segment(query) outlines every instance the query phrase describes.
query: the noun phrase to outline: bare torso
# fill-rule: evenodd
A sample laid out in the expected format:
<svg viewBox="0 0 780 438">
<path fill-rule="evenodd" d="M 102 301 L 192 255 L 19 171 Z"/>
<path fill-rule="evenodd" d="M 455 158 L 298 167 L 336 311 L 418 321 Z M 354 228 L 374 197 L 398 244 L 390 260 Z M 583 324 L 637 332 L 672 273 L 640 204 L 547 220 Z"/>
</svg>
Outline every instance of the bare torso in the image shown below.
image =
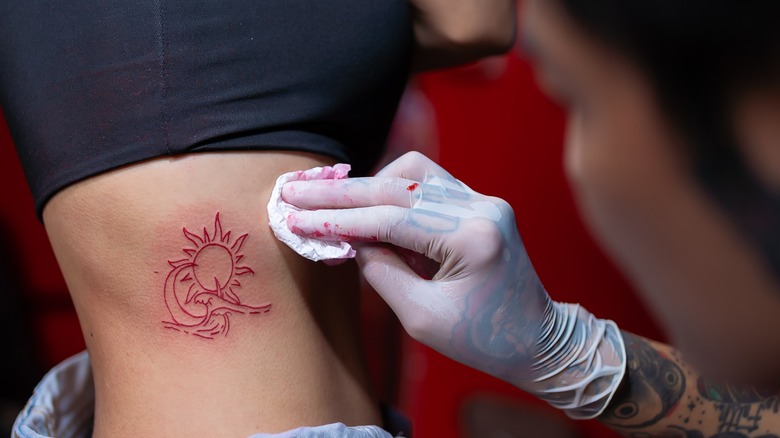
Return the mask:
<svg viewBox="0 0 780 438">
<path fill-rule="evenodd" d="M 305 261 L 274 238 L 267 224 L 266 204 L 277 176 L 285 172 L 333 163 L 329 159 L 304 153 L 257 152 L 196 154 L 175 158 L 161 158 L 122 168 L 79 182 L 58 193 L 44 209 L 44 223 L 73 298 L 91 358 L 96 388 L 95 436 L 198 436 L 243 436 L 259 432 L 279 432 L 300 426 L 342 422 L 349 425 L 380 424 L 378 406 L 369 387 L 367 373 L 360 353 L 358 326 L 358 278 L 352 262 L 334 268 Z"/>
</svg>

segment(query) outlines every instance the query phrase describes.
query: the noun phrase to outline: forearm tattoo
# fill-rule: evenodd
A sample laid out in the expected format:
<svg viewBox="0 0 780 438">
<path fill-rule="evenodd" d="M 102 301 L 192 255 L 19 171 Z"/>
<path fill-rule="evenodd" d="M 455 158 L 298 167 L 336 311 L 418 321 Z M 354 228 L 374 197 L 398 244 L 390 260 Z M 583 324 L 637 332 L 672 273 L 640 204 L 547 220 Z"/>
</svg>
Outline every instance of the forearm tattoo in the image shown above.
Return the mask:
<svg viewBox="0 0 780 438">
<path fill-rule="evenodd" d="M 252 276 L 255 272 L 243 262 L 242 249 L 249 235 L 244 234 L 233 240 L 230 231 L 223 231 L 218 211 L 214 223 L 214 230 L 210 233 L 204 225 L 202 234 L 197 234 L 183 228 L 183 237 L 190 243 L 182 249 L 186 257 L 167 261 L 171 268 L 166 278 L 163 288 L 163 296 L 170 318 L 162 322 L 164 328 L 192 335 L 206 339 L 213 339 L 217 336 L 226 336 L 230 330 L 230 314 L 249 315 L 268 313 L 272 304 L 266 303 L 255 306 L 243 303 L 239 295 L 242 284 L 238 277 Z"/>
<path fill-rule="evenodd" d="M 780 438 L 780 416 L 778 412 L 780 401 L 776 392 L 711 382 L 699 377 L 682 359 L 679 353 L 670 348 L 623 331 L 627 351 L 628 369 L 623 384 L 610 405 L 610 409 L 599 419 L 624 435 L 633 438 L 665 437 L 676 438 Z"/>
</svg>

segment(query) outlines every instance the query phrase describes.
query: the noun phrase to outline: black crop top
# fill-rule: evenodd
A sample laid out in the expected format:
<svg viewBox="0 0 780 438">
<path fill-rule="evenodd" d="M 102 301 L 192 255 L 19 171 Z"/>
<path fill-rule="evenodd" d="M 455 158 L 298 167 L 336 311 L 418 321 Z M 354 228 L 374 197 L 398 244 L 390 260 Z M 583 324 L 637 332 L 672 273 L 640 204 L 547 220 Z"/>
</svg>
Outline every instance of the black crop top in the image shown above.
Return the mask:
<svg viewBox="0 0 780 438">
<path fill-rule="evenodd" d="M 46 202 L 59 190 L 79 180 L 127 164 L 155 157 L 200 151 L 275 149 L 316 152 L 352 164 L 356 174 L 367 174 L 378 159 L 409 71 L 412 31 L 408 3 L 403 0 L 101 0 L 73 0 L 58 2 L 34 0 L 0 2 L 0 102 L 40 214 Z"/>
</svg>

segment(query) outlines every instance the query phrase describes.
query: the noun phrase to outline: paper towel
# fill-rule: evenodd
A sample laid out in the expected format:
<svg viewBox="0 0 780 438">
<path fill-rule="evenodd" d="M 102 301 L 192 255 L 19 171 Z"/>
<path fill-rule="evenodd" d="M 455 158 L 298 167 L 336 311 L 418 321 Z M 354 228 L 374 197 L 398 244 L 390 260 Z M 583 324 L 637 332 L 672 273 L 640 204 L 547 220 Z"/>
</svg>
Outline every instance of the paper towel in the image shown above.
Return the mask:
<svg viewBox="0 0 780 438">
<path fill-rule="evenodd" d="M 299 207 L 286 203 L 282 198 L 282 187 L 286 182 L 301 180 L 345 179 L 352 166 L 345 164 L 337 164 L 333 166 L 318 167 L 303 171 L 297 171 L 284 174 L 277 179 L 267 207 L 270 226 L 276 237 L 302 256 L 313 261 L 344 259 L 355 257 L 355 252 L 351 245 L 345 242 L 324 241 L 300 236 L 292 232 L 287 225 L 287 217 L 292 213 L 300 211 Z"/>
</svg>

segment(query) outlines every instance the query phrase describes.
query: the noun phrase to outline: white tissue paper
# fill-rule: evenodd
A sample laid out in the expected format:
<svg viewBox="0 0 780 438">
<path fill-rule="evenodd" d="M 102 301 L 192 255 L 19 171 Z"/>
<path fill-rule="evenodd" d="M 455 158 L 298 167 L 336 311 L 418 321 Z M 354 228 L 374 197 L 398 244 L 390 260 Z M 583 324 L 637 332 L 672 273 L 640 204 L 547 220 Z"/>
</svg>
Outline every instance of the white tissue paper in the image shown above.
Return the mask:
<svg viewBox="0 0 780 438">
<path fill-rule="evenodd" d="M 277 179 L 267 207 L 270 226 L 276 237 L 302 256 L 313 261 L 345 259 L 354 258 L 356 253 L 349 243 L 344 242 L 324 241 L 300 236 L 292 232 L 287 225 L 287 218 L 290 214 L 302 210 L 295 206 L 287 203 L 282 198 L 282 188 L 284 184 L 291 181 L 304 180 L 345 179 L 352 166 L 345 164 L 336 164 L 332 166 L 318 167 L 303 171 L 297 171 L 284 174 Z"/>
</svg>

